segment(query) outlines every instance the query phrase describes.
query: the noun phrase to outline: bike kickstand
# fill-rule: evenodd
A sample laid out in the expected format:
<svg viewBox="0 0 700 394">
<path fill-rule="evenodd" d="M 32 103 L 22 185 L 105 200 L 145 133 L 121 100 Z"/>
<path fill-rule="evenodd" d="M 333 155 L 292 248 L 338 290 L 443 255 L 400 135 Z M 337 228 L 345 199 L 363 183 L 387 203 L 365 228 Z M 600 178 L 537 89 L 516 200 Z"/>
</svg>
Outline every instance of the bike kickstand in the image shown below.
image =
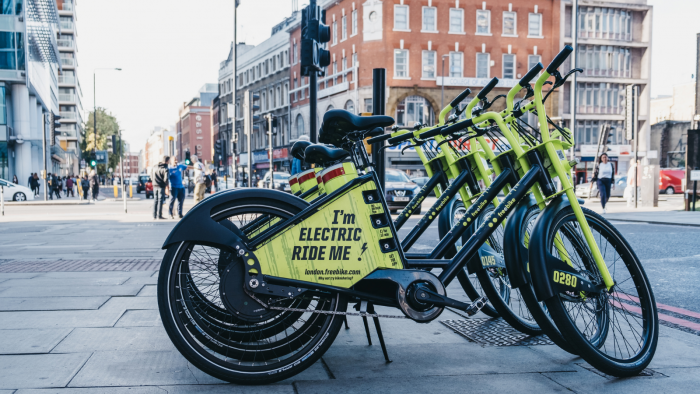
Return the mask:
<svg viewBox="0 0 700 394">
<path fill-rule="evenodd" d="M 368 345 L 371 346 L 372 344 L 369 328 L 367 318 L 365 314 L 367 313 L 368 304 L 366 300 L 362 300 L 359 305 L 356 305 L 355 306 L 356 310 L 359 306 L 359 311 L 362 315 L 362 317 L 367 337 L 368 341 Z"/>
<path fill-rule="evenodd" d="M 344 323 L 346 331 L 348 329 L 349 329 L 347 318 L 347 316 L 344 316 Z"/>
<path fill-rule="evenodd" d="M 390 363 L 393 361 L 389 359 L 385 342 L 383 336 L 378 316 L 377 318 L 375 315 L 373 318 L 375 326 L 380 343 L 386 363 Z M 368 309 L 369 313 L 376 314 L 374 309 L 373 304 L 369 304 Z"/>
</svg>

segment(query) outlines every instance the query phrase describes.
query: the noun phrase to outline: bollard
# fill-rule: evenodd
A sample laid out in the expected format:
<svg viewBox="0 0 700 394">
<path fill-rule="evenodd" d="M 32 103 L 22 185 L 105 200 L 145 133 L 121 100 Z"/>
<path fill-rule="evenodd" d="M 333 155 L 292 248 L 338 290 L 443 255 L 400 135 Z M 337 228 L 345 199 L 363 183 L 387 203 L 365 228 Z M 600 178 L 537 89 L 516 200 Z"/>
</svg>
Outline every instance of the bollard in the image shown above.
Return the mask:
<svg viewBox="0 0 700 394">
<path fill-rule="evenodd" d="M 118 198 L 118 187 L 115 183 L 114 185 L 114 197 L 117 198 Z"/>
<path fill-rule="evenodd" d="M 0 185 L 0 210 L 2 214 L 3 217 L 4 215 L 4 186 L 2 185 Z"/>
<path fill-rule="evenodd" d="M 133 198 L 133 185 L 129 185 L 129 198 Z"/>
</svg>

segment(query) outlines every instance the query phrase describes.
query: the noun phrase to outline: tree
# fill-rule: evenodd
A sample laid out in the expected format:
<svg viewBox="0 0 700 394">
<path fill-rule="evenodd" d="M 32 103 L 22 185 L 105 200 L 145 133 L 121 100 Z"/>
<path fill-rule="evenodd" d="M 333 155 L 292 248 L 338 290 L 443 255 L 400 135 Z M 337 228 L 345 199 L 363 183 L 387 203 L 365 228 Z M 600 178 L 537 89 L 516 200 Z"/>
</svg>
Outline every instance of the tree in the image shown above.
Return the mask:
<svg viewBox="0 0 700 394">
<path fill-rule="evenodd" d="M 119 125 L 117 120 L 112 114 L 107 112 L 104 108 L 97 107 L 97 139 L 96 150 L 108 150 L 108 141 L 112 135 L 119 135 Z M 83 127 L 83 133 L 80 146 L 84 158 L 90 158 L 95 144 L 94 123 L 93 119 L 95 111 L 91 111 L 86 122 Z M 97 165 L 97 170 L 98 174 L 104 174 L 108 172 L 107 168 L 117 169 L 119 161 L 118 154 L 109 154 L 107 165 Z M 119 150 L 115 146 L 115 152 L 118 152 Z M 122 152 L 124 145 L 122 140 Z"/>
</svg>

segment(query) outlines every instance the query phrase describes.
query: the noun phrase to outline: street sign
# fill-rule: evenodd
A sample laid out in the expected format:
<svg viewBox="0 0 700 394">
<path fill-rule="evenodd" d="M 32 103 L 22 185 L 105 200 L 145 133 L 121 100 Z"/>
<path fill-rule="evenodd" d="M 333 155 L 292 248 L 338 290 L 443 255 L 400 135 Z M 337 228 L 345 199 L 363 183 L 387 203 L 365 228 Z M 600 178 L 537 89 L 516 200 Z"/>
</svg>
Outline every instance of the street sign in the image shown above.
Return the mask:
<svg viewBox="0 0 700 394">
<path fill-rule="evenodd" d="M 86 167 L 86 161 L 83 159 L 81 159 L 80 163 L 80 167 L 81 169 Z"/>
<path fill-rule="evenodd" d="M 690 181 L 700 181 L 700 170 L 691 170 L 690 173 Z"/>
<path fill-rule="evenodd" d="M 95 154 L 95 159 L 98 165 L 99 164 L 108 164 L 108 155 L 107 151 L 96 151 Z"/>
</svg>

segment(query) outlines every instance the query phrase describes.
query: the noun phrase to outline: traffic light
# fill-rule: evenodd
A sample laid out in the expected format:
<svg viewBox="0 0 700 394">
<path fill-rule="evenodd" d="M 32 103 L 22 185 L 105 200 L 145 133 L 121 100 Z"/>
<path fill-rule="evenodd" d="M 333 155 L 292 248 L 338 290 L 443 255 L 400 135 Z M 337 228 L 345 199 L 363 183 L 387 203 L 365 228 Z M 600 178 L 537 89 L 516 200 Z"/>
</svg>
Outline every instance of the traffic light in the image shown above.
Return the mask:
<svg viewBox="0 0 700 394">
<path fill-rule="evenodd" d="M 216 155 L 222 154 L 221 153 L 222 144 L 221 140 L 217 140 L 214 145 L 214 150 Z"/>
<path fill-rule="evenodd" d="M 185 163 L 186 165 L 190 165 L 191 163 L 191 155 L 189 150 L 186 150 L 185 155 Z"/>
<path fill-rule="evenodd" d="M 301 70 L 301 75 L 308 76 L 313 72 L 320 72 L 330 64 L 330 52 L 322 47 L 322 44 L 330 41 L 330 30 L 329 26 L 325 25 L 325 11 L 316 5 L 316 1 L 312 0 L 308 6 L 302 10 Z"/>
<path fill-rule="evenodd" d="M 96 167 L 97 163 L 97 162 L 94 158 L 90 160 L 90 166 L 94 168 Z"/>
<path fill-rule="evenodd" d="M 60 120 L 62 116 L 54 115 L 53 116 L 52 128 L 54 137 L 60 134 L 60 133 L 58 130 L 61 126 Z"/>
<path fill-rule="evenodd" d="M 259 131 L 260 129 L 259 123 L 261 118 L 260 118 L 259 114 L 257 114 L 260 110 L 260 95 L 257 93 L 251 93 L 251 97 L 250 100 L 251 104 L 250 106 L 252 123 L 253 125 L 253 131 Z"/>
</svg>

